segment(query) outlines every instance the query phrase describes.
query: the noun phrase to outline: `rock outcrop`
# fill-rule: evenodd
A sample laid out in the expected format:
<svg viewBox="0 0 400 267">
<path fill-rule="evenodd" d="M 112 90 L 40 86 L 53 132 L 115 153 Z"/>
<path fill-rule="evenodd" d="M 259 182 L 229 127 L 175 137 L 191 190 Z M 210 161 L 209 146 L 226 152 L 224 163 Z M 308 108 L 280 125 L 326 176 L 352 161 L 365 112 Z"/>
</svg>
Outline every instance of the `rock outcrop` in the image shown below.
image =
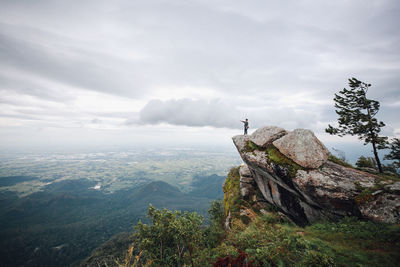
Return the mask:
<svg viewBox="0 0 400 267">
<path fill-rule="evenodd" d="M 327 161 L 329 152 L 326 148 L 316 137 L 310 130 L 301 129 L 297 129 L 280 138 L 274 141 L 273 144 L 280 152 L 298 164 L 306 168 L 317 168 Z"/>
<path fill-rule="evenodd" d="M 345 216 L 353 216 L 390 223 L 400 223 L 400 182 L 386 181 L 376 175 L 360 171 L 356 169 L 344 166 L 328 160 L 329 152 L 326 148 L 315 136 L 310 130 L 298 129 L 288 132 L 281 128 L 270 126 L 261 128 L 249 136 L 241 135 L 233 137 L 234 143 L 246 165 L 240 168 L 240 186 L 242 198 L 246 198 L 255 194 L 251 193 L 260 190 L 265 201 L 273 205 L 297 224 L 304 225 L 325 218 L 335 219 Z"/>
<path fill-rule="evenodd" d="M 265 147 L 270 144 L 274 141 L 283 136 L 287 134 L 286 130 L 282 128 L 274 126 L 266 126 L 256 130 L 250 137 L 250 140 L 257 145 L 261 147 Z"/>
</svg>

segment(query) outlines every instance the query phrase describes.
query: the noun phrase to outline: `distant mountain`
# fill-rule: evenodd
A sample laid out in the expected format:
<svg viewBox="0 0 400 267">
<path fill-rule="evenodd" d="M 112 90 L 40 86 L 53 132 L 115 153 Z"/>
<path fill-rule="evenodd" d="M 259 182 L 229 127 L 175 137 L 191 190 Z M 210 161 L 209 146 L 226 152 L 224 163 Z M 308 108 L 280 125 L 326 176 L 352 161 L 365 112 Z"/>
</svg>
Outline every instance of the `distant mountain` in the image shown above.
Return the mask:
<svg viewBox="0 0 400 267">
<path fill-rule="evenodd" d="M 131 232 L 133 227 L 140 219 L 146 220 L 145 216 L 150 203 L 157 208 L 163 208 L 192 211 L 205 215 L 209 207 L 209 203 L 218 197 L 218 193 L 212 189 L 218 176 L 196 178 L 193 193 L 183 193 L 176 187 L 162 181 L 154 181 L 142 186 L 117 191 L 111 194 L 92 189 L 95 183 L 85 179 L 71 180 L 54 183 L 46 187 L 43 192 L 38 192 L 22 198 L 4 192 L 0 193 L 0 266 L 60 266 L 77 265 L 95 249 L 116 234 L 122 232 Z"/>
<path fill-rule="evenodd" d="M 217 199 L 215 198 L 220 198 L 222 199 L 224 194 L 222 189 L 222 185 L 225 180 L 226 177 L 222 176 L 220 176 L 213 174 L 215 175 L 207 176 L 195 176 L 192 183 L 193 190 L 189 193 L 192 195 L 197 196 L 207 197 Z"/>
</svg>

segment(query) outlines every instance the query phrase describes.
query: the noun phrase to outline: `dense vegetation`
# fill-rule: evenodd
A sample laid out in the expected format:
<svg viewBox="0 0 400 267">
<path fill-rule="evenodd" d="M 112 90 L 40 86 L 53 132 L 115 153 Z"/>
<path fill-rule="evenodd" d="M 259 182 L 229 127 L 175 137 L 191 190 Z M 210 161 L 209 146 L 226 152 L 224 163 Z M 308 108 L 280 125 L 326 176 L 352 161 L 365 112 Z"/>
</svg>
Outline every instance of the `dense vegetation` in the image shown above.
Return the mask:
<svg viewBox="0 0 400 267">
<path fill-rule="evenodd" d="M 7 177 L 1 177 L 0 182 L 0 187 L 10 186 L 23 182 L 37 179 L 36 177 L 28 176 L 9 176 Z"/>
<path fill-rule="evenodd" d="M 252 266 L 394 266 L 400 259 L 400 235 L 399 226 L 360 221 L 354 218 L 347 218 L 338 222 L 320 222 L 304 228 L 294 225 L 272 207 L 261 210 L 253 200 L 244 200 L 240 195 L 238 168 L 233 168 L 225 181 L 223 194 L 221 186 L 225 176 L 196 176 L 190 186 L 192 190 L 187 194 L 164 182 L 152 182 L 142 186 L 119 190 L 112 194 L 93 189 L 95 182 L 84 179 L 62 181 L 46 186 L 44 190 L 22 198 L 9 191 L 0 191 L 0 254 L 2 266 L 65 266 L 72 265 L 91 266 L 138 266 L 142 265 L 163 266 L 226 266 L 230 264 L 246 264 Z M 378 169 L 372 158 L 361 158 L 357 167 Z M 280 160 L 279 153 L 269 147 L 266 152 L 272 159 Z M 229 211 L 231 216 L 231 231 L 225 231 L 225 219 Z M 382 180 L 399 181 L 393 174 L 380 174 Z M 331 156 L 330 160 L 349 167 L 353 167 L 340 159 Z M 371 192 L 360 188 L 360 197 L 370 197 Z M 208 203 L 218 197 L 224 198 L 224 202 L 214 201 L 210 208 Z M 18 181 L 29 181 L 32 177 L 20 177 Z M 247 149 L 252 150 L 255 145 L 249 142 Z M 154 204 L 148 209 L 148 219 L 145 215 L 149 203 Z M 14 182 L 7 178 L 4 183 Z M 131 232 L 136 223 L 135 234 Z M 206 212 L 209 207 L 208 217 Z"/>
<path fill-rule="evenodd" d="M 0 266 L 60 266 L 77 265 L 96 248 L 120 232 L 130 232 L 139 219 L 144 219 L 149 202 L 159 208 L 180 209 L 198 213 L 205 215 L 211 201 L 223 194 L 221 187 L 224 177 L 212 175 L 212 185 L 207 185 L 208 177 L 195 177 L 193 186 L 194 194 L 182 193 L 179 189 L 164 182 L 157 181 L 149 183 L 143 186 L 119 190 L 111 194 L 93 189 L 95 182 L 84 179 L 78 180 L 68 180 L 51 184 L 45 187 L 44 191 L 35 193 L 21 198 L 9 191 L 0 191 Z M 217 195 L 210 198 L 209 191 L 202 196 L 198 189 L 213 185 L 219 183 L 215 190 L 210 192 Z M 110 243 L 120 242 L 122 252 L 125 248 L 126 239 L 119 237 Z"/>
<path fill-rule="evenodd" d="M 151 206 L 148 211 L 148 216 L 152 220 L 152 224 L 139 223 L 134 234 L 136 250 L 131 250 L 130 261 L 125 261 L 125 266 L 137 265 L 160 266 L 226 266 L 235 263 L 241 266 L 397 266 L 400 259 L 400 227 L 396 225 L 390 225 L 360 220 L 356 218 L 345 218 L 336 222 L 322 221 L 303 228 L 295 225 L 271 208 L 268 212 L 252 209 L 250 204 L 240 199 L 237 167 L 230 172 L 225 183 L 225 194 L 224 205 L 220 202 L 214 202 L 209 211 L 210 225 L 201 227 L 202 217 L 195 213 L 164 210 L 158 210 Z M 225 231 L 224 226 L 225 217 L 224 206 L 234 212 L 231 221 L 231 231 Z"/>
</svg>

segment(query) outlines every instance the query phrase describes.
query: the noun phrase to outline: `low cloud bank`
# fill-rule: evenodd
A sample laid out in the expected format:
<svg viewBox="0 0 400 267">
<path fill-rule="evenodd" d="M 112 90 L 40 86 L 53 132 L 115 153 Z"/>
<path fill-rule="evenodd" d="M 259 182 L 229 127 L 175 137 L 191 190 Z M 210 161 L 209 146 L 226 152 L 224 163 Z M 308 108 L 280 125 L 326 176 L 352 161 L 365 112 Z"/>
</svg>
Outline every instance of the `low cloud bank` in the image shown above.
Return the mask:
<svg viewBox="0 0 400 267">
<path fill-rule="evenodd" d="M 200 127 L 205 126 L 210 126 L 220 128 L 237 128 L 238 126 L 240 116 L 240 112 L 234 108 L 219 100 L 197 100 L 185 98 L 183 99 L 173 99 L 165 101 L 157 100 L 150 100 L 139 113 L 139 123 L 144 124 L 154 124 L 167 123 L 172 125 L 191 126 L 196 126 Z"/>
<path fill-rule="evenodd" d="M 129 124 L 143 124 L 154 125 L 164 123 L 172 125 L 195 127 L 202 127 L 207 126 L 219 128 L 225 128 L 236 129 L 242 126 L 240 120 L 249 119 L 251 129 L 258 128 L 267 125 L 278 125 L 287 129 L 304 128 L 314 129 L 319 122 L 317 114 L 306 110 L 300 109 L 271 107 L 249 107 L 237 106 L 218 99 L 210 100 L 198 100 L 185 98 L 183 99 L 173 99 L 164 101 L 160 100 L 152 100 L 147 103 L 139 113 L 139 116 L 136 121 L 132 120 L 128 120 Z"/>
</svg>

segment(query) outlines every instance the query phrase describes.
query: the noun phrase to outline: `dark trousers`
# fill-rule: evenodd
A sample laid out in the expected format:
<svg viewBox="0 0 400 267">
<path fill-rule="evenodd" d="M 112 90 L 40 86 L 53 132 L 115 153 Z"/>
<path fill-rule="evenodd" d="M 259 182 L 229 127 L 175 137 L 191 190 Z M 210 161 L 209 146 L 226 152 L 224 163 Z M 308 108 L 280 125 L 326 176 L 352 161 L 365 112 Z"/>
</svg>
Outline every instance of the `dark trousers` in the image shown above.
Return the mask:
<svg viewBox="0 0 400 267">
<path fill-rule="evenodd" d="M 244 135 L 247 135 L 247 128 L 244 128 Z"/>
</svg>

